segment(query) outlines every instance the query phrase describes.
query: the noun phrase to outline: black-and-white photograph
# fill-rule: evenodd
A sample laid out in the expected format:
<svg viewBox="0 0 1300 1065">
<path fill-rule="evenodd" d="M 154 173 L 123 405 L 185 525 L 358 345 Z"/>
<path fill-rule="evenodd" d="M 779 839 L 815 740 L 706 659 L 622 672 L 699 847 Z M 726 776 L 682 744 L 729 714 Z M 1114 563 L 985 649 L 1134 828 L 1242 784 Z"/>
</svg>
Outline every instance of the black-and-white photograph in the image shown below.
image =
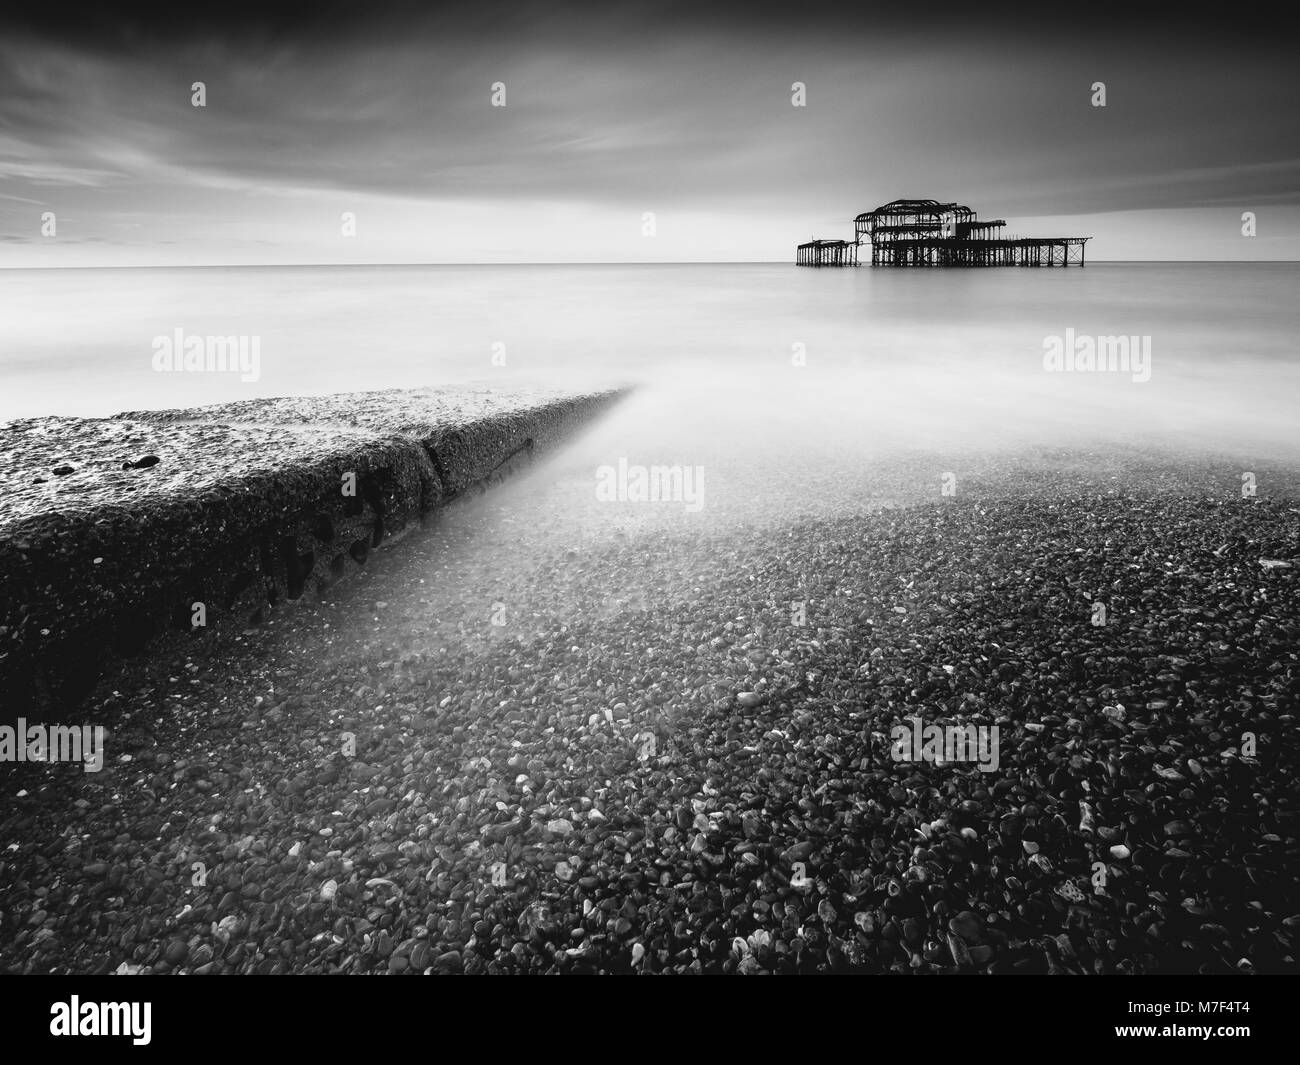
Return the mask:
<svg viewBox="0 0 1300 1065">
<path fill-rule="evenodd" d="M 1298 970 L 1297 717 L 1300 671 L 1300 89 L 1284 10 L 1091 5 L 572 3 L 63 4 L 7 5 L 0 22 L 0 970 L 8 975 L 1270 975 Z M 1130 981 L 1123 1018 L 1091 1035 L 1245 1040 L 1250 992 L 1180 1012 Z M 90 991 L 33 1020 L 37 1034 L 149 1041 L 147 1014 L 101 1007 Z"/>
</svg>

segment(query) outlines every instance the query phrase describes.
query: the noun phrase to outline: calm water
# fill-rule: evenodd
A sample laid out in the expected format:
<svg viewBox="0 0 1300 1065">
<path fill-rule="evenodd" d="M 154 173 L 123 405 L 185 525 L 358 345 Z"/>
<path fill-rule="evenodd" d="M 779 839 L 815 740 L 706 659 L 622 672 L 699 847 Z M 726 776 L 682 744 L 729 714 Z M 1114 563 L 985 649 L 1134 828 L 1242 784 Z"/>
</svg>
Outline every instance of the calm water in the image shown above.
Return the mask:
<svg viewBox="0 0 1300 1065">
<path fill-rule="evenodd" d="M 792 440 L 848 432 L 877 443 L 945 444 L 1165 437 L 1281 451 L 1294 447 L 1300 402 L 1300 264 L 1093 264 L 1082 270 L 813 270 L 775 265 L 703 265 L 245 268 L 0 271 L 0 419 L 43 414 L 107 415 L 123 409 L 183 406 L 263 395 L 305 394 L 465 381 L 502 383 L 638 380 L 657 386 L 660 413 L 675 409 L 694 430 L 744 441 L 784 434 Z M 242 383 L 237 373 L 157 373 L 153 368 L 153 338 L 175 332 L 260 336 L 260 378 Z M 1078 335 L 1150 336 L 1150 381 L 1136 383 L 1130 373 L 1047 373 L 1043 367 L 1044 339 L 1071 329 Z"/>
</svg>

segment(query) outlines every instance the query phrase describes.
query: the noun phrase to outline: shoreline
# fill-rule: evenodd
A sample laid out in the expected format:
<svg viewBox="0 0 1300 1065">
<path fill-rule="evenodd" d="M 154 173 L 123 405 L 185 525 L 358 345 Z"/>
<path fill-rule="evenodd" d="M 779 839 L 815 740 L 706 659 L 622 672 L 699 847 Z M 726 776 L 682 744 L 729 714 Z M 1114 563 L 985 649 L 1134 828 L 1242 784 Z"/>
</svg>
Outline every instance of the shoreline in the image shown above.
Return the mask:
<svg viewBox="0 0 1300 1065">
<path fill-rule="evenodd" d="M 0 682 L 6 693 L 6 719 L 76 706 L 119 661 L 149 650 L 170 655 L 186 641 L 223 628 L 262 624 L 268 613 L 356 575 L 374 549 L 394 544 L 452 500 L 501 479 L 627 394 L 625 388 L 579 393 L 449 387 L 245 401 L 190 409 L 123 413 L 107 419 L 52 417 L 6 422 L 3 473 L 11 487 L 0 507 Z"/>
<path fill-rule="evenodd" d="M 666 521 L 623 529 L 612 509 L 598 510 L 605 534 L 587 538 L 567 485 L 543 469 L 502 491 L 473 499 L 327 600 L 310 604 L 213 673 L 199 656 L 177 671 L 155 670 L 103 698 L 96 711 L 112 724 L 103 773 L 27 765 L 3 778 L 26 793 L 0 827 L 0 844 L 18 843 L 1 881 L 11 899 L 9 972 L 1207 972 L 1294 970 L 1296 832 L 1286 799 L 1294 776 L 1294 637 L 1300 623 L 1293 494 L 1265 499 L 1215 498 L 1159 480 L 1113 493 L 1057 472 L 892 510 L 695 530 Z M 1001 728 L 999 769 L 893 761 L 880 738 L 911 715 Z M 85 839 L 49 858 L 43 847 L 73 824 Z M 52 862 L 64 888 L 37 899 L 30 886 L 49 881 Z M 1108 626 L 1094 626 L 1089 603 L 1104 589 Z M 208 889 L 194 894 L 189 863 L 201 856 Z M 68 890 L 121 908 L 69 906 Z M 804 626 L 788 610 L 794 599 L 808 604 Z"/>
</svg>

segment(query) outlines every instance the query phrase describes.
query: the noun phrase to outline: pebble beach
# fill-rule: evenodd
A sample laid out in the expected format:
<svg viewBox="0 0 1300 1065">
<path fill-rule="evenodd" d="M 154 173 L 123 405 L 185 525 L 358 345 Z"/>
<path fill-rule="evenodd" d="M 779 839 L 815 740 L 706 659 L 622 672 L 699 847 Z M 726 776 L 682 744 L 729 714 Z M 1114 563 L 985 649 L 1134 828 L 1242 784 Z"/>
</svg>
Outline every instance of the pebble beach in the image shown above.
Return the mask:
<svg viewBox="0 0 1300 1065">
<path fill-rule="evenodd" d="M 174 661 L 138 664 L 97 695 L 87 718 L 107 726 L 105 767 L 4 766 L 5 813 L 0 825 L 0 970 L 11 973 L 1121 973 L 1294 971 L 1297 922 L 1295 780 L 1300 482 L 1295 466 L 1252 463 L 1261 491 L 1243 498 L 1238 461 L 1125 446 L 966 451 L 959 462 L 917 449 L 822 463 L 803 453 L 742 464 L 727 447 L 709 457 L 705 508 L 597 501 L 592 470 L 621 438 L 617 416 L 559 455 L 452 509 L 323 599 Z M 888 736 L 911 718 L 998 728 L 999 765 L 894 760 Z M 957 466 L 956 491 L 941 494 L 942 472 Z"/>
</svg>

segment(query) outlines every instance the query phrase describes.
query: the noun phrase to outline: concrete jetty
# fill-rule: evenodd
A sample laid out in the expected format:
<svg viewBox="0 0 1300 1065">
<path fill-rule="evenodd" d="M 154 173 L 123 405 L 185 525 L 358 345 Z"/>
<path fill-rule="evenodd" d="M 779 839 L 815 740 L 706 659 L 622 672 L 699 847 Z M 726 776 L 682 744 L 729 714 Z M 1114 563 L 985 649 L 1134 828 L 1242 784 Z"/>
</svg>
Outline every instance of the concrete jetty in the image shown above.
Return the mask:
<svg viewBox="0 0 1300 1065">
<path fill-rule="evenodd" d="M 8 490 L 0 498 L 0 721 L 76 705 L 121 658 L 210 634 L 225 627 L 257 625 L 274 609 L 322 591 L 364 566 L 372 551 L 395 542 L 447 503 L 506 475 L 621 398 L 625 390 L 512 392 L 447 387 L 243 401 L 201 408 L 125 413 L 102 419 L 58 417 L 23 419 L 0 426 L 0 470 Z"/>
</svg>

